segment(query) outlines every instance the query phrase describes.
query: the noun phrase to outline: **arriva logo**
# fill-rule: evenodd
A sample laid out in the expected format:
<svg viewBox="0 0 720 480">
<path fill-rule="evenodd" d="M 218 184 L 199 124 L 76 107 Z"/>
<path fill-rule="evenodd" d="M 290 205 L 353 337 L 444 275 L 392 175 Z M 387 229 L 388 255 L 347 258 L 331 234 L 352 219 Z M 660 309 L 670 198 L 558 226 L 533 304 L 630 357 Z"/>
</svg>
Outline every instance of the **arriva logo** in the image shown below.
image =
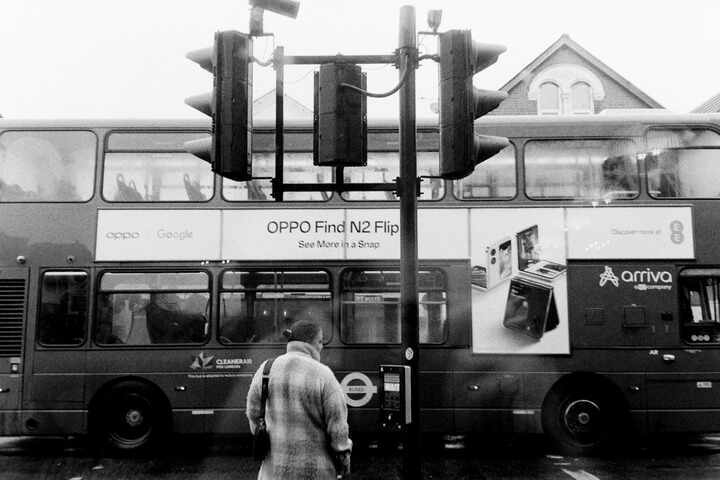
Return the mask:
<svg viewBox="0 0 720 480">
<path fill-rule="evenodd" d="M 612 268 L 608 266 L 604 266 L 604 270 L 599 276 L 599 286 L 604 287 L 608 282 L 612 283 L 615 287 L 619 287 L 620 281 L 624 283 L 633 284 L 634 289 L 643 291 L 652 290 L 671 290 L 673 278 L 671 272 L 667 271 L 658 271 L 647 268 L 644 270 L 634 270 L 636 271 L 625 270 L 621 272 L 619 277 L 613 272 Z"/>
<path fill-rule="evenodd" d="M 602 287 L 609 281 L 616 287 L 620 286 L 619 285 L 619 279 L 614 273 L 611 267 L 605 265 L 604 272 L 600 274 L 599 286 Z"/>
<path fill-rule="evenodd" d="M 204 370 L 211 367 L 211 363 L 214 358 L 215 357 L 211 355 L 206 357 L 202 350 L 194 359 L 190 366 L 191 370 L 196 370 L 200 369 Z"/>
</svg>

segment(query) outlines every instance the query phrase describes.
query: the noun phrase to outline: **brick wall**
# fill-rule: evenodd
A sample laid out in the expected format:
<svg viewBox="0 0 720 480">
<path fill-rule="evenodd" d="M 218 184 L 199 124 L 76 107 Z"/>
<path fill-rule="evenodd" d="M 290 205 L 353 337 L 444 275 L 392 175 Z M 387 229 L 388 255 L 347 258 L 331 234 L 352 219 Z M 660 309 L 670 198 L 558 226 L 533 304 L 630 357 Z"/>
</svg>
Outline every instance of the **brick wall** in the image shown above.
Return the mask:
<svg viewBox="0 0 720 480">
<path fill-rule="evenodd" d="M 605 98 L 601 101 L 595 101 L 595 113 L 608 108 L 650 108 L 647 104 L 617 82 L 587 61 L 570 48 L 562 47 L 508 92 L 509 96 L 497 109 L 489 114 L 494 115 L 537 115 L 537 101 L 528 99 L 528 89 L 536 73 L 552 65 L 561 64 L 576 64 L 584 66 L 594 73 L 601 81 L 605 90 Z"/>
</svg>

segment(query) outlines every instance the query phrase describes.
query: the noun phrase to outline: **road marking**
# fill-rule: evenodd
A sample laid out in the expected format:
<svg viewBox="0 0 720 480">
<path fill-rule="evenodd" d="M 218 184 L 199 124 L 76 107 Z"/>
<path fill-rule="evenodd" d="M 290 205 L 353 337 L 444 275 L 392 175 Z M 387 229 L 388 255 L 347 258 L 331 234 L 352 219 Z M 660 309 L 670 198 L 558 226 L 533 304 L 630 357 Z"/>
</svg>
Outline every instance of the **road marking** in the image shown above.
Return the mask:
<svg viewBox="0 0 720 480">
<path fill-rule="evenodd" d="M 576 480 L 600 480 L 599 478 L 583 470 L 573 471 L 565 469 L 560 469 L 571 477 Z"/>
</svg>

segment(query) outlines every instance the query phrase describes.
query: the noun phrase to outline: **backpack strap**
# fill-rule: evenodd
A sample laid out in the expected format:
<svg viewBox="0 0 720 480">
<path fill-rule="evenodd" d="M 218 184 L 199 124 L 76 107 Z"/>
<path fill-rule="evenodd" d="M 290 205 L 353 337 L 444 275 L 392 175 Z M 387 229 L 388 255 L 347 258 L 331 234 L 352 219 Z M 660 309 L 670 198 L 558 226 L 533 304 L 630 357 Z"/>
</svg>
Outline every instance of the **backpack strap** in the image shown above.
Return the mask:
<svg viewBox="0 0 720 480">
<path fill-rule="evenodd" d="M 265 413 L 265 407 L 268 395 L 268 387 L 270 376 L 270 370 L 275 358 L 271 358 L 265 362 L 265 365 L 263 370 L 262 383 L 261 394 L 260 417 L 264 423 Z"/>
</svg>

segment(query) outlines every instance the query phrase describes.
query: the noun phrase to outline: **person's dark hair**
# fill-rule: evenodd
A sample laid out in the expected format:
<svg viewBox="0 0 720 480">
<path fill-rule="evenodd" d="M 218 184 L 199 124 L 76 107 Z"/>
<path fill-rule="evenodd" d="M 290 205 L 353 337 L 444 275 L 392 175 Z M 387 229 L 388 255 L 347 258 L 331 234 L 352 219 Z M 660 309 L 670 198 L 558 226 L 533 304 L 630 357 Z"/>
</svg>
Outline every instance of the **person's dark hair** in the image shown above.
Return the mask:
<svg viewBox="0 0 720 480">
<path fill-rule="evenodd" d="M 294 323 L 287 329 L 283 331 L 283 334 L 288 341 L 300 341 L 308 343 L 312 343 L 315 339 L 322 328 L 316 323 L 304 320 L 301 320 Z"/>
</svg>

